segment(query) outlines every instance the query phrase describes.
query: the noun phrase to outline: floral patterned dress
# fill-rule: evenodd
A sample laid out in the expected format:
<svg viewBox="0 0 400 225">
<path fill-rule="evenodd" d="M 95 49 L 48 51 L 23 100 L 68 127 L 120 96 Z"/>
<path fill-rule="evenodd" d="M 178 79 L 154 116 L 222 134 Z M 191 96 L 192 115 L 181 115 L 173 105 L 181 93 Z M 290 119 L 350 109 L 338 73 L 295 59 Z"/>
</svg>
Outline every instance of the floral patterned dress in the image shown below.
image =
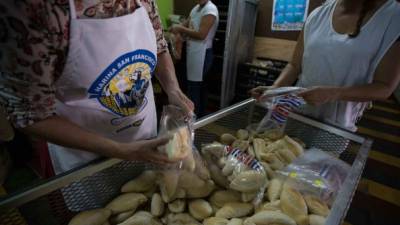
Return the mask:
<svg viewBox="0 0 400 225">
<path fill-rule="evenodd" d="M 6 0 L 0 2 L 0 103 L 6 110 L 11 121 L 16 128 L 25 127 L 55 114 L 55 93 L 54 84 L 63 71 L 67 54 L 68 54 L 70 17 L 68 0 Z M 75 0 L 76 9 L 78 18 L 83 18 L 87 19 L 94 18 L 98 19 L 122 16 L 134 12 L 139 6 L 136 0 Z M 167 44 L 164 38 L 163 32 L 157 7 L 154 0 L 138 0 L 147 11 L 156 34 L 158 54 L 168 50 Z"/>
</svg>

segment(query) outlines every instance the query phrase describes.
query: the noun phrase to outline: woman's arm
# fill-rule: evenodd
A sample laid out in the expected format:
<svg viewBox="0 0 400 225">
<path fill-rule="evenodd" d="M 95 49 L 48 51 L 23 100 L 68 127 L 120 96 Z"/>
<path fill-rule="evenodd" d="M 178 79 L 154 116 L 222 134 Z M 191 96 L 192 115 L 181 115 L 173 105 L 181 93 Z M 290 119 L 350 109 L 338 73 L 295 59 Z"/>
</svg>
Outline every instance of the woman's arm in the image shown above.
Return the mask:
<svg viewBox="0 0 400 225">
<path fill-rule="evenodd" d="M 202 17 L 200 25 L 199 31 L 195 31 L 195 30 L 190 28 L 187 26 L 179 25 L 175 25 L 171 28 L 171 32 L 176 33 L 180 33 L 184 35 L 186 35 L 193 39 L 200 40 L 205 40 L 207 36 L 214 23 L 216 22 L 216 17 L 213 15 L 209 14 Z"/>
<path fill-rule="evenodd" d="M 294 85 L 294 81 L 295 82 L 302 71 L 302 61 L 304 49 L 304 36 L 303 31 L 302 31 L 299 36 L 292 58 L 293 59 L 289 62 L 281 73 L 277 80 L 274 82 L 273 86 L 275 87 L 290 86 Z"/>
<path fill-rule="evenodd" d="M 356 101 L 361 102 L 387 99 L 394 92 L 400 81 L 400 64 L 398 60 L 400 56 L 400 42 L 396 41 L 385 55 L 379 64 L 376 70 L 373 81 L 371 84 L 347 87 L 314 87 L 300 94 L 309 104 L 319 105 L 327 102 L 340 100 L 347 101 Z"/>
<path fill-rule="evenodd" d="M 388 51 L 383 58 L 377 68 L 374 77 L 373 81 L 371 84 L 359 86 L 342 88 L 339 95 L 339 100 L 354 101 L 363 101 L 380 100 L 387 99 L 394 92 L 398 85 L 400 81 L 400 65 L 399 61 L 400 55 L 400 41 L 397 41 Z"/>
<path fill-rule="evenodd" d="M 169 139 L 168 137 L 160 138 L 149 140 L 138 141 L 130 143 L 120 143 L 88 131 L 73 123 L 66 119 L 59 116 L 51 116 L 30 126 L 24 128 L 20 128 L 21 131 L 31 136 L 40 138 L 56 144 L 71 148 L 79 149 L 109 157 L 119 158 L 129 160 L 142 160 L 151 161 L 166 162 L 167 160 L 166 156 L 161 155 L 155 151 L 158 146 L 166 144 Z"/>
<path fill-rule="evenodd" d="M 164 52 L 159 54 L 158 55 L 158 60 L 155 73 L 163 89 L 167 93 L 168 97 L 170 103 L 181 107 L 183 109 L 189 114 L 193 113 L 194 108 L 194 104 L 184 95 L 180 88 L 177 80 L 174 66 L 169 52 Z"/>
</svg>

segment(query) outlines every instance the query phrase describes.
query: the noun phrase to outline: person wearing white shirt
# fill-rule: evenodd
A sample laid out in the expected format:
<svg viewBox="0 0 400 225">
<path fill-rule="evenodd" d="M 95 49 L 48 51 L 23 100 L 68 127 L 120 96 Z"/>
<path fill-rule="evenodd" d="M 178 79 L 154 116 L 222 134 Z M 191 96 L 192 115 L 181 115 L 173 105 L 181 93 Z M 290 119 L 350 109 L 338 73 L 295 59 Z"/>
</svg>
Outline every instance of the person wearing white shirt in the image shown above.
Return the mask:
<svg viewBox="0 0 400 225">
<path fill-rule="evenodd" d="M 400 0 L 332 0 L 324 3 L 310 14 L 299 37 L 291 62 L 287 65 L 273 85 L 269 87 L 262 86 L 251 90 L 253 97 L 259 97 L 266 89 L 294 85 L 308 89 L 299 94 L 308 104 L 301 108 L 300 112 L 306 115 L 353 132 L 357 130 L 356 124 L 371 101 L 382 100 L 390 97 L 400 82 L 400 66 L 399 62 L 400 52 Z"/>
<path fill-rule="evenodd" d="M 203 116 L 207 99 L 205 83 L 203 82 L 206 75 L 209 71 L 211 67 L 213 59 L 213 53 L 212 49 L 213 41 L 219 22 L 219 14 L 216 5 L 209 0 L 198 0 L 198 4 L 193 8 L 187 21 L 181 25 L 175 25 L 171 27 L 171 33 L 180 33 L 180 34 L 187 37 L 187 59 L 186 63 L 187 69 L 188 91 L 188 95 L 195 104 L 195 113 L 199 116 Z"/>
</svg>

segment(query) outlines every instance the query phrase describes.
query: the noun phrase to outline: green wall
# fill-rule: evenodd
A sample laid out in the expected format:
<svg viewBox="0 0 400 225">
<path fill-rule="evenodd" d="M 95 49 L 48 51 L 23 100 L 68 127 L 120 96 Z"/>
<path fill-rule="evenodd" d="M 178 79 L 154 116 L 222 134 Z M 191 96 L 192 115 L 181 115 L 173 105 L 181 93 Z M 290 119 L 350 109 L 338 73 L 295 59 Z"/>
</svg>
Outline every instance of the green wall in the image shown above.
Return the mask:
<svg viewBox="0 0 400 225">
<path fill-rule="evenodd" d="M 167 20 L 169 15 L 173 13 L 173 0 L 156 0 L 158 7 L 161 19 L 163 26 L 164 29 L 168 28 L 167 27 Z"/>
</svg>

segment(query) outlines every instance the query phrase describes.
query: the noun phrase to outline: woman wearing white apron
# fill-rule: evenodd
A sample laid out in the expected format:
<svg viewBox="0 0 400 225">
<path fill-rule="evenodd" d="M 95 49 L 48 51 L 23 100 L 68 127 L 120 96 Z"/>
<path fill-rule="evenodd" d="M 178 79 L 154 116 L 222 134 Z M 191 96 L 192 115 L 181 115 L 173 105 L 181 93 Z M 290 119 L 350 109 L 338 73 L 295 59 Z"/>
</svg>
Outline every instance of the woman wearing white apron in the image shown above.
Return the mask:
<svg viewBox="0 0 400 225">
<path fill-rule="evenodd" d="M 207 91 L 204 82 L 205 76 L 211 68 L 213 59 L 213 53 L 212 48 L 213 42 L 219 23 L 219 15 L 217 7 L 213 4 L 211 0 L 198 0 L 198 3 L 192 10 L 189 17 L 185 23 L 181 25 L 175 25 L 171 27 L 171 32 L 179 33 L 183 36 L 188 36 L 186 47 L 187 45 L 186 66 L 187 70 L 188 92 L 188 96 L 194 103 L 196 107 L 196 115 L 200 117 L 204 115 L 206 105 Z"/>
<path fill-rule="evenodd" d="M 172 62 L 168 52 L 164 52 L 157 55 L 157 43 L 154 25 L 151 21 L 145 7 L 138 1 L 116 1 L 100 2 L 96 6 L 103 3 L 106 10 L 114 10 L 118 7 L 127 7 L 119 11 L 126 14 L 98 19 L 91 18 L 85 19 L 79 19 L 76 12 L 77 7 L 81 8 L 84 1 L 69 0 L 69 10 L 70 14 L 68 54 L 62 74 L 56 80 L 54 87 L 56 99 L 54 105 L 56 115 L 50 116 L 27 126 L 22 129 L 26 134 L 38 136 L 48 141 L 50 155 L 55 175 L 82 165 L 96 158 L 100 155 L 130 160 L 140 160 L 160 162 L 166 162 L 168 158 L 155 151 L 156 147 L 166 143 L 167 138 L 155 138 L 157 134 L 157 120 L 151 79 L 154 72 L 168 95 L 170 103 L 180 106 L 189 113 L 193 110 L 193 105 L 189 99 L 183 95 L 178 86 Z M 89 17 L 97 12 L 98 8 L 88 8 L 84 13 Z M 5 103 L 12 105 L 6 98 Z M 133 9 L 133 13 L 125 13 Z M 3 91 L 0 96 L 4 97 Z"/>
<path fill-rule="evenodd" d="M 308 18 L 298 41 L 292 60 L 283 71 L 272 87 L 259 87 L 252 90 L 252 94 L 256 97 L 266 89 L 275 87 L 290 86 L 298 79 L 297 86 L 309 88 L 300 94 L 309 104 L 300 110 L 305 114 L 321 120 L 327 123 L 352 131 L 357 129 L 355 124 L 370 101 L 388 98 L 392 94 L 400 80 L 400 65 L 398 61 L 400 54 L 400 3 L 395 0 L 337 0 L 328 2 L 314 10 Z"/>
</svg>

